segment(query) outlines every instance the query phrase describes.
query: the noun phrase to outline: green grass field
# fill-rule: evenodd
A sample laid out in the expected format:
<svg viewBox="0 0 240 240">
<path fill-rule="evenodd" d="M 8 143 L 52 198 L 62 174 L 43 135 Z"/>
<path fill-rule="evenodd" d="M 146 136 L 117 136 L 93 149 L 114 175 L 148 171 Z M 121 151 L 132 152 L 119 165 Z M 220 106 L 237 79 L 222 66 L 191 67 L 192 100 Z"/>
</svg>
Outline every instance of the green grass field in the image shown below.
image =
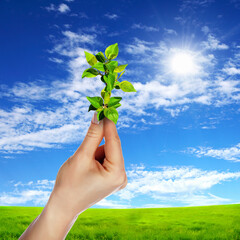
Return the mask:
<svg viewBox="0 0 240 240">
<path fill-rule="evenodd" d="M 226 205 L 218 206 L 196 207 L 174 208 L 136 209 L 89 209 L 80 215 L 78 219 L 68 235 L 66 239 L 122 239 L 126 240 L 143 239 L 145 240 L 160 239 L 231 239 L 240 240 L 240 204 L 236 205 Z M 43 208 L 33 207 L 0 207 L 0 239 L 18 239 L 21 234 L 40 212 Z"/>
</svg>

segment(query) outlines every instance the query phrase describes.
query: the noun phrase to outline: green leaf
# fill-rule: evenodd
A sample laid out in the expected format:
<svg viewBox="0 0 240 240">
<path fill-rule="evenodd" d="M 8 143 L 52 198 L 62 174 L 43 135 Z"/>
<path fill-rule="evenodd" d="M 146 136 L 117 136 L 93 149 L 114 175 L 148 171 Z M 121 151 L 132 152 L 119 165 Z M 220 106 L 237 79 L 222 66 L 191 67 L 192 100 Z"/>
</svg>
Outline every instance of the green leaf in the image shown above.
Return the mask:
<svg viewBox="0 0 240 240">
<path fill-rule="evenodd" d="M 121 104 L 119 103 L 113 106 L 115 109 L 121 106 Z"/>
<path fill-rule="evenodd" d="M 106 80 L 107 85 L 107 89 L 105 90 L 110 91 L 114 88 L 115 76 L 113 74 L 109 74 L 107 78 L 107 82 Z"/>
<path fill-rule="evenodd" d="M 124 70 L 120 75 L 117 80 L 119 80 L 121 77 L 125 72 Z"/>
<path fill-rule="evenodd" d="M 119 50 L 118 47 L 118 43 L 114 43 L 116 44 L 111 45 L 106 48 L 105 53 L 106 57 L 110 60 L 116 58 L 118 54 Z"/>
<path fill-rule="evenodd" d="M 95 55 L 97 60 L 100 62 L 104 63 L 106 60 L 106 59 L 103 53 L 101 52 L 100 52 Z"/>
<path fill-rule="evenodd" d="M 119 84 L 121 83 L 119 81 L 115 81 L 114 85 L 115 89 L 120 89 Z"/>
<path fill-rule="evenodd" d="M 90 105 L 88 111 L 88 112 L 92 110 L 94 110 L 94 111 L 98 109 L 96 108 L 91 104 Z"/>
<path fill-rule="evenodd" d="M 100 71 L 104 72 L 105 70 L 103 64 L 104 63 L 98 62 L 92 66 L 94 67 L 92 68 L 95 68 Z"/>
<path fill-rule="evenodd" d="M 86 77 L 90 78 L 95 77 L 100 74 L 95 70 L 96 69 L 89 68 L 85 70 L 82 75 L 82 78 Z"/>
<path fill-rule="evenodd" d="M 99 108 L 103 106 L 103 101 L 101 97 L 86 97 L 88 100 L 93 106 L 94 107 L 98 109 Z"/>
<path fill-rule="evenodd" d="M 130 82 L 126 81 L 123 81 L 120 83 L 119 84 L 120 89 L 124 91 L 125 92 L 136 92 L 135 88 L 134 87 Z"/>
<path fill-rule="evenodd" d="M 118 66 L 118 62 L 116 61 L 112 61 L 108 63 L 107 62 L 106 66 L 108 70 L 112 73 L 113 73 L 114 69 Z"/>
<path fill-rule="evenodd" d="M 118 76 L 118 73 L 113 72 L 114 76 L 115 76 L 115 80 L 117 80 Z"/>
<path fill-rule="evenodd" d="M 105 117 L 106 117 L 110 120 L 112 120 L 116 125 L 119 116 L 117 111 L 114 107 L 110 107 L 108 108 L 104 108 L 104 113 Z"/>
<path fill-rule="evenodd" d="M 105 91 L 105 87 L 101 92 L 101 95 L 104 100 L 104 104 L 108 104 L 109 100 L 110 100 L 111 92 Z"/>
<path fill-rule="evenodd" d="M 104 97 L 104 103 L 107 104 L 108 104 L 109 100 L 110 100 L 110 96 L 109 92 L 106 92 L 105 96 Z"/>
<path fill-rule="evenodd" d="M 109 102 L 108 103 L 108 107 L 111 107 L 117 104 L 121 101 L 122 97 L 111 97 Z"/>
<path fill-rule="evenodd" d="M 120 65 L 114 69 L 114 72 L 120 73 L 121 72 L 124 70 L 126 69 L 124 68 L 126 68 L 128 64 L 124 65 Z"/>
<path fill-rule="evenodd" d="M 92 54 L 85 51 L 84 51 L 86 58 L 87 62 L 92 66 L 97 63 L 97 58 Z"/>
<path fill-rule="evenodd" d="M 105 116 L 104 115 L 104 110 L 102 110 L 97 113 L 97 117 L 98 121 L 102 120 Z"/>
</svg>

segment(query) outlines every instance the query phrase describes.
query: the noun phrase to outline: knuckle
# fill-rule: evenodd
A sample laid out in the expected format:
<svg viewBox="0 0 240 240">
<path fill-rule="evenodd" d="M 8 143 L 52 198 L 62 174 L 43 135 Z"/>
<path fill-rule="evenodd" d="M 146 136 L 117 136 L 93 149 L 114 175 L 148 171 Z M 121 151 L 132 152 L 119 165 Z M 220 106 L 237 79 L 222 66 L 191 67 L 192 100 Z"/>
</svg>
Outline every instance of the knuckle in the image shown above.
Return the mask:
<svg viewBox="0 0 240 240">
<path fill-rule="evenodd" d="M 118 187 L 124 184 L 125 184 L 125 183 L 127 180 L 127 176 L 125 170 L 123 170 L 121 171 L 114 175 L 116 176 L 114 176 L 115 180 L 114 181 L 116 186 Z"/>
<path fill-rule="evenodd" d="M 86 133 L 87 137 L 92 138 L 98 138 L 98 133 L 94 130 L 96 129 L 90 128 L 89 130 L 88 128 L 87 135 Z"/>
</svg>

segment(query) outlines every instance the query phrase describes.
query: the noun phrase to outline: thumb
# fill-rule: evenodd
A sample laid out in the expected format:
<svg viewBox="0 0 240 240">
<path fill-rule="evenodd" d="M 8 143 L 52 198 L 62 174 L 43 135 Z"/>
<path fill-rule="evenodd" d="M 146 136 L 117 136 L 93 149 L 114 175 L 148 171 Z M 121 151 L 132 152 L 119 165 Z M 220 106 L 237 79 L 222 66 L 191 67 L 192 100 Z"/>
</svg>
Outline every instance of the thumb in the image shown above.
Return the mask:
<svg viewBox="0 0 240 240">
<path fill-rule="evenodd" d="M 94 157 L 95 155 L 96 150 L 101 142 L 103 138 L 103 123 L 102 121 L 98 121 L 97 117 L 97 113 L 95 112 L 92 118 L 91 123 L 88 130 L 86 135 L 82 143 L 76 152 L 75 155 L 78 155 L 80 152 L 85 154 L 91 157 Z"/>
</svg>

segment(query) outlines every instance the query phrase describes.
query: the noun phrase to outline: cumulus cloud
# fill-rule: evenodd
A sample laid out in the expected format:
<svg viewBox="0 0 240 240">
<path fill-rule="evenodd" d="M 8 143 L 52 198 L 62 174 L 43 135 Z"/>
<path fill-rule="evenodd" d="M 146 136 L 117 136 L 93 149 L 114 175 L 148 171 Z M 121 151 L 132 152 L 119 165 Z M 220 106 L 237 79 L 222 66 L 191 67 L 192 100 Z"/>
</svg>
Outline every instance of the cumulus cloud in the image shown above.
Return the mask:
<svg viewBox="0 0 240 240">
<path fill-rule="evenodd" d="M 240 143 L 232 147 L 226 148 L 216 149 L 209 147 L 203 147 L 193 148 L 189 148 L 189 152 L 196 155 L 198 157 L 202 157 L 206 156 L 207 157 L 211 157 L 219 159 L 227 160 L 236 162 L 240 162 Z"/>
<path fill-rule="evenodd" d="M 57 64 L 61 64 L 66 70 L 66 77 L 62 79 L 44 79 L 28 82 L 16 82 L 11 88 L 1 85 L 0 97 L 11 102 L 9 109 L 0 109 L 0 131 L 1 135 L 0 144 L 0 152 L 5 153 L 21 153 L 39 148 L 61 147 L 65 143 L 71 143 L 75 141 L 82 141 L 92 114 L 86 114 L 88 104 L 85 95 L 93 96 L 98 94 L 104 86 L 102 82 L 95 79 L 81 79 L 81 74 L 88 65 L 85 59 L 84 50 L 95 53 L 101 49 L 93 49 L 93 46 L 98 46 L 99 42 L 96 33 L 88 34 L 81 31 L 77 32 L 66 30 L 61 32 L 62 38 L 54 43 L 53 48 L 48 51 L 50 55 L 49 60 Z M 125 51 L 130 55 L 129 66 L 124 79 L 132 81 L 137 93 L 130 93 L 117 92 L 123 97 L 122 106 L 119 110 L 121 117 L 118 124 L 119 129 L 124 128 L 133 128 L 145 129 L 152 124 L 164 124 L 164 118 L 170 116 L 175 117 L 191 108 L 191 104 L 212 105 L 218 106 L 240 101 L 240 94 L 238 81 L 233 79 L 224 80 L 224 76 L 213 76 L 216 59 L 213 53 L 185 50 L 195 59 L 197 68 L 194 75 L 182 77 L 173 74 L 169 69 L 169 62 L 172 55 L 179 53 L 179 49 L 171 47 L 164 41 L 152 42 L 134 38 L 132 43 L 125 45 Z M 158 111 L 163 110 L 169 114 L 159 116 Z M 155 118 L 155 123 L 149 120 Z M 149 73 L 149 65 L 152 69 Z M 131 80 L 133 75 L 135 81 Z"/>
<path fill-rule="evenodd" d="M 212 187 L 225 181 L 240 179 L 240 172 L 222 172 L 207 170 L 203 170 L 191 167 L 159 167 L 160 170 L 149 170 L 142 168 L 136 168 L 134 165 L 127 173 L 128 179 L 128 183 L 127 187 L 117 194 L 122 199 L 130 201 L 136 198 L 141 197 L 149 198 L 153 201 L 160 201 L 156 204 L 164 204 L 167 202 L 170 204 L 194 205 L 205 205 L 218 204 L 231 201 L 230 199 L 222 198 L 209 193 L 209 191 Z"/>
<path fill-rule="evenodd" d="M 225 65 L 224 64 L 223 72 L 224 72 L 229 75 L 233 76 L 236 75 L 240 75 L 240 53 L 238 50 L 238 52 L 234 54 L 233 58 L 229 58 L 229 59 Z"/>
<path fill-rule="evenodd" d="M 36 182 L 32 181 L 30 181 L 26 183 L 19 182 L 15 183 L 13 181 L 13 187 L 14 187 L 12 192 L 1 192 L 0 195 L 0 205 L 8 206 L 9 205 L 24 205 L 30 203 L 38 206 L 41 205 L 45 205 L 51 193 L 51 191 L 54 185 L 54 181 L 50 181 L 46 179 L 42 179 L 44 180 L 37 180 Z"/>
<path fill-rule="evenodd" d="M 143 164 L 138 165 L 133 165 L 127 169 L 128 183 L 126 188 L 98 202 L 93 206 L 112 208 L 156 207 L 181 206 L 211 205 L 216 204 L 230 203 L 234 202 L 230 199 L 217 196 L 209 192 L 213 186 L 220 184 L 226 181 L 232 181 L 240 178 L 240 172 L 223 172 L 208 170 L 204 170 L 187 166 L 185 167 L 155 167 L 150 170 L 146 168 Z M 0 205 L 19 205 L 23 204 L 28 205 L 45 205 L 54 185 L 54 181 L 52 180 L 43 179 L 43 180 L 24 182 L 11 182 L 10 192 L 0 192 Z M 144 204 L 141 205 L 134 203 L 138 197 L 148 199 Z"/>
<path fill-rule="evenodd" d="M 203 49 L 204 48 L 208 50 L 225 50 L 229 48 L 229 46 L 224 43 L 222 43 L 211 34 L 208 34 L 208 38 L 207 41 L 202 42 Z"/>
</svg>

